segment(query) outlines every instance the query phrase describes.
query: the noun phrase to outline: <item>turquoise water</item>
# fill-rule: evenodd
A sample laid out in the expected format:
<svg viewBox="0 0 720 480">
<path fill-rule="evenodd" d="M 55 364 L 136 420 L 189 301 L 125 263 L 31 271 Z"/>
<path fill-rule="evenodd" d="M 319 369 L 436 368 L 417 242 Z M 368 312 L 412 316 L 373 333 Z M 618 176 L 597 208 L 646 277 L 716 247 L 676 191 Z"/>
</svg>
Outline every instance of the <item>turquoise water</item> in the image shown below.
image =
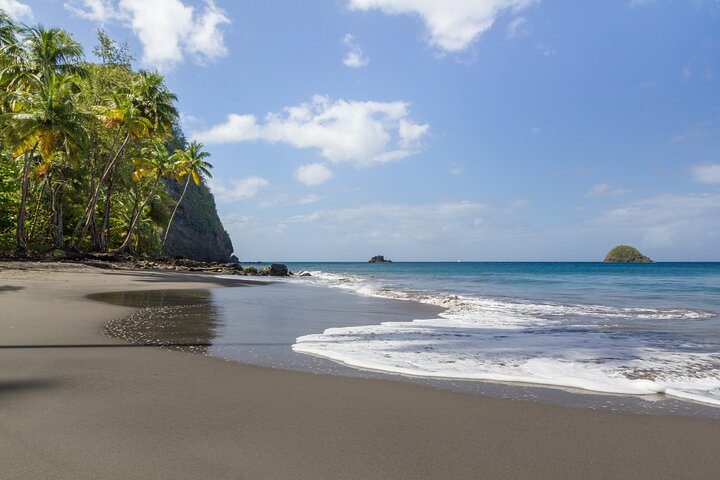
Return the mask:
<svg viewBox="0 0 720 480">
<path fill-rule="evenodd" d="M 324 357 L 355 367 L 416 376 L 504 381 L 578 388 L 599 392 L 643 395 L 657 393 L 720 406 L 720 263 L 605 264 L 601 263 L 288 263 L 292 272 L 311 271 L 311 277 L 292 277 L 290 282 L 340 289 L 360 295 L 419 301 L 447 309 L 439 317 L 328 329 L 299 337 L 293 347 L 298 352 Z"/>
<path fill-rule="evenodd" d="M 636 264 L 514 262 L 403 263 L 380 264 L 360 263 L 287 263 L 292 271 L 319 271 L 324 273 L 359 277 L 384 287 L 429 292 L 508 297 L 520 299 L 580 303 L 598 303 L 619 306 L 656 306 L 694 308 L 720 312 L 720 263 L 670 263 Z"/>
</svg>

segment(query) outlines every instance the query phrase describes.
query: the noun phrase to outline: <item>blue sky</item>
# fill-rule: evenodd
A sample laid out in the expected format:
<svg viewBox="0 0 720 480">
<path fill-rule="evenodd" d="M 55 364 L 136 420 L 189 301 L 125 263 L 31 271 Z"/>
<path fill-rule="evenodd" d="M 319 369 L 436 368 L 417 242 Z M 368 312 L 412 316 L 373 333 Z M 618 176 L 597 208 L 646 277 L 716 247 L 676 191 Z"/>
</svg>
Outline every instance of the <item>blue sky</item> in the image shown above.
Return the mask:
<svg viewBox="0 0 720 480">
<path fill-rule="evenodd" d="M 98 25 L 116 39 L 129 42 L 139 67 L 159 69 L 179 98 L 185 132 L 206 144 L 215 166 L 212 186 L 223 221 L 241 260 L 365 260 L 376 253 L 397 260 L 599 260 L 616 243 L 630 243 L 657 260 L 720 260 L 720 0 L 623 0 L 599 2 L 560 0 L 318 0 L 314 1 L 76 0 L 0 0 L 0 6 L 22 20 L 66 28 L 91 51 Z"/>
</svg>

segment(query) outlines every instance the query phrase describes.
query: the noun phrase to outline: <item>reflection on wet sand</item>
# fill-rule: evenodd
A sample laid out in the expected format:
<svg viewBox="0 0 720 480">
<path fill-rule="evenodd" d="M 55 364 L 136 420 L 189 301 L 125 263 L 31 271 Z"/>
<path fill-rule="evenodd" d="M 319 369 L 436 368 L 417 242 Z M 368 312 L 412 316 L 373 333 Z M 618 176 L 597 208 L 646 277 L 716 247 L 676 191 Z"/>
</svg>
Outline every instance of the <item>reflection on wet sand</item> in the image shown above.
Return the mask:
<svg viewBox="0 0 720 480">
<path fill-rule="evenodd" d="M 105 334 L 136 344 L 165 347 L 193 353 L 207 353 L 215 338 L 220 324 L 217 306 L 213 304 L 211 294 L 208 290 L 161 290 L 161 291 L 115 292 L 93 295 L 89 298 L 114 304 L 139 308 L 129 316 L 110 321 L 105 327 Z"/>
</svg>

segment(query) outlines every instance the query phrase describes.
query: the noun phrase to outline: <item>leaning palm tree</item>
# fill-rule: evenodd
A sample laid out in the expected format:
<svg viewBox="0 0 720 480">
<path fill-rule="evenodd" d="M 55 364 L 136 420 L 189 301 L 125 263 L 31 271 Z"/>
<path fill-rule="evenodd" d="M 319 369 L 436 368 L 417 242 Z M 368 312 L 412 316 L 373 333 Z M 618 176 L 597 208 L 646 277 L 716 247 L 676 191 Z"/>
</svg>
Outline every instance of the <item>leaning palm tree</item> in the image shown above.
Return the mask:
<svg viewBox="0 0 720 480">
<path fill-rule="evenodd" d="M 204 159 L 210 157 L 210 153 L 203 150 L 203 144 L 196 141 L 192 141 L 187 149 L 177 151 L 174 155 L 178 169 L 177 179 L 180 180 L 185 176 L 186 178 L 182 192 L 174 208 L 165 231 L 162 243 L 161 252 L 164 256 L 167 239 L 174 219 L 179 207 L 185 196 L 191 180 L 197 185 L 201 184 L 203 175 L 212 178 L 210 170 L 213 166 Z"/>
<path fill-rule="evenodd" d="M 77 74 L 84 72 L 77 65 L 82 56 L 82 48 L 68 33 L 60 29 L 45 29 L 39 26 L 20 29 L 21 39 L 15 38 L 14 32 L 18 28 L 0 14 L 0 45 L 3 57 L 0 81 L 4 88 L 2 130 L 3 136 L 14 145 L 17 157 L 22 159 L 21 198 L 17 222 L 16 239 L 18 250 L 27 250 L 27 235 L 25 230 L 26 208 L 29 185 L 31 163 L 38 149 L 42 159 L 48 160 L 59 143 L 78 143 L 84 124 L 75 106 L 75 96 L 79 91 Z"/>
<path fill-rule="evenodd" d="M 107 159 L 93 190 L 90 195 L 85 209 L 73 232 L 71 246 L 79 245 L 87 235 L 95 210 L 101 190 L 131 139 L 138 139 L 148 134 L 152 124 L 142 113 L 135 104 L 133 97 L 127 95 L 115 94 L 110 99 L 107 104 L 98 109 L 98 117 L 106 129 L 115 129 L 114 137 L 109 149 Z"/>
<path fill-rule="evenodd" d="M 86 116 L 76 109 L 76 96 L 78 92 L 77 79 L 74 75 L 51 74 L 47 77 L 36 74 L 30 74 L 25 77 L 26 88 L 12 92 L 9 96 L 12 111 L 0 115 L 3 136 L 14 144 L 16 156 L 23 159 L 20 205 L 18 215 L 16 237 L 18 249 L 23 250 L 27 249 L 27 236 L 25 230 L 26 210 L 30 178 L 31 164 L 37 152 L 45 162 L 50 159 L 56 149 L 61 148 L 66 150 L 71 146 L 78 146 L 82 144 L 85 132 Z"/>
<path fill-rule="evenodd" d="M 122 252 L 128 249 L 131 243 L 134 229 L 149 201 L 154 197 L 158 184 L 162 178 L 172 175 L 175 171 L 177 167 L 173 158 L 169 156 L 166 148 L 161 141 L 156 140 L 151 147 L 147 147 L 142 150 L 142 157 L 134 159 L 134 163 L 136 168 L 132 178 L 139 182 L 145 178 L 151 178 L 151 185 L 150 192 L 133 214 L 130 223 L 127 234 L 122 244 L 116 251 Z"/>
</svg>

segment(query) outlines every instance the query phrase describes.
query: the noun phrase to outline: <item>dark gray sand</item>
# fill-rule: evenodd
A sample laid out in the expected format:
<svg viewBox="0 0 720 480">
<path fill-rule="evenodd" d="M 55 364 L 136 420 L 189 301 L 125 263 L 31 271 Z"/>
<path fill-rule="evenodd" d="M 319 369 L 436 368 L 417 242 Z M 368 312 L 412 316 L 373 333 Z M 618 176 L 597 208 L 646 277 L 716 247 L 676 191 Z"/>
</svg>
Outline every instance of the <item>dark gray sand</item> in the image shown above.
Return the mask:
<svg viewBox="0 0 720 480">
<path fill-rule="evenodd" d="M 164 349 L 131 345 L 101 334 L 107 321 L 131 313 L 130 307 L 113 306 L 85 299 L 83 295 L 105 291 L 178 288 L 193 289 L 203 285 L 201 279 L 163 274 L 101 272 L 83 268 L 58 270 L 0 270 L 0 285 L 25 288 L 0 291 L 0 479 L 286 479 L 391 479 L 508 478 L 549 479 L 665 478 L 716 479 L 720 474 L 720 422 L 707 419 L 605 412 L 486 397 L 439 390 L 411 383 L 314 374 L 242 365 L 215 358 Z"/>
</svg>

